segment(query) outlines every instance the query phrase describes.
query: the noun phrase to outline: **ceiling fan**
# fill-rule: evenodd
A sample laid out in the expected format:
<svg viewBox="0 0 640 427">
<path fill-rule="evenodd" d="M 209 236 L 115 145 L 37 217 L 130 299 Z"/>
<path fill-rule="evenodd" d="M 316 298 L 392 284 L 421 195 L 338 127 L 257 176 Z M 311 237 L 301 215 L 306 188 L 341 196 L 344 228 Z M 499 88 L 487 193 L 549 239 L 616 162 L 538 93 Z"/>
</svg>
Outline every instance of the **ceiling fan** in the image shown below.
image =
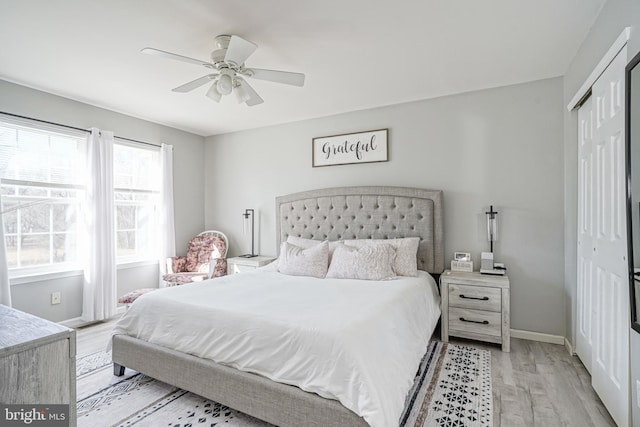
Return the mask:
<svg viewBox="0 0 640 427">
<path fill-rule="evenodd" d="M 304 85 L 305 74 L 299 73 L 253 68 L 246 68 L 244 62 L 257 49 L 257 45 L 236 35 L 220 35 L 215 38 L 216 48 L 211 54 L 211 62 L 196 59 L 148 47 L 141 50 L 142 53 L 149 54 L 203 66 L 209 69 L 217 71 L 172 89 L 172 91 L 182 93 L 189 92 L 208 83 L 213 82 L 205 95 L 216 102 L 220 102 L 222 96 L 234 93 L 239 103 L 245 102 L 248 106 L 258 105 L 264 102 L 254 89 L 246 82 L 245 77 L 281 83 L 300 87 Z"/>
</svg>

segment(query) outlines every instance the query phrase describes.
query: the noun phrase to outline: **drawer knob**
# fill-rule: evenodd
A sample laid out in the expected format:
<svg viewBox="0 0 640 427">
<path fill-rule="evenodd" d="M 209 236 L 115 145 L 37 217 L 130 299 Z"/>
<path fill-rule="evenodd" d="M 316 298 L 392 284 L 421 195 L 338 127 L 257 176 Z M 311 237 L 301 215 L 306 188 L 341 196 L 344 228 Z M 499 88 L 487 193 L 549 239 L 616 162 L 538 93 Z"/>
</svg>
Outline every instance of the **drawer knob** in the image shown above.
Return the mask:
<svg viewBox="0 0 640 427">
<path fill-rule="evenodd" d="M 473 297 L 467 296 L 463 294 L 460 294 L 460 298 L 467 299 L 477 300 L 488 301 L 489 299 L 490 298 L 486 296 L 482 297 Z"/>
<path fill-rule="evenodd" d="M 474 323 L 488 325 L 489 323 L 490 322 L 486 320 L 482 321 L 469 320 L 462 317 L 459 318 L 460 321 Z"/>
</svg>

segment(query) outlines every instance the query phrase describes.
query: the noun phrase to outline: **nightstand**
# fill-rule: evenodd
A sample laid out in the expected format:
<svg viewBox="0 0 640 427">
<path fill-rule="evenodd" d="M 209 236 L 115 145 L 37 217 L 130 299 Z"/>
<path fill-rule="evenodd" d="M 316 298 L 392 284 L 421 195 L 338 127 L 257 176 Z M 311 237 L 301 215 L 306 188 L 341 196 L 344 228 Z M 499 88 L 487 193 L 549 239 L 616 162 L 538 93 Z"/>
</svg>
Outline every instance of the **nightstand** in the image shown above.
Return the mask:
<svg viewBox="0 0 640 427">
<path fill-rule="evenodd" d="M 442 341 L 449 342 L 449 336 L 453 336 L 501 344 L 503 352 L 510 352 L 510 284 L 508 276 L 485 275 L 478 272 L 462 272 L 446 270 L 440 277 L 441 287 L 441 309 L 442 313 L 441 328 Z"/>
<path fill-rule="evenodd" d="M 227 273 L 228 275 L 240 273 L 244 271 L 252 270 L 266 265 L 276 259 L 275 257 L 265 256 L 256 256 L 251 258 L 238 257 L 228 258 L 227 261 Z"/>
</svg>

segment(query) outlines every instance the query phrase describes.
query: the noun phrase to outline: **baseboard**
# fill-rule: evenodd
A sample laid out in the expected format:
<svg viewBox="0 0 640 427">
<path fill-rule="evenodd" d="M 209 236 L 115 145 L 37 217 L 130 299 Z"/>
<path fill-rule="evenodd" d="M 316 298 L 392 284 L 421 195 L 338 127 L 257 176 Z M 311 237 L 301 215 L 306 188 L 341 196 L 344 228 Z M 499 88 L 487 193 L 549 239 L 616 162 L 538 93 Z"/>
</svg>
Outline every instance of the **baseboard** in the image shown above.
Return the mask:
<svg viewBox="0 0 640 427">
<path fill-rule="evenodd" d="M 565 337 L 559 335 L 555 335 L 536 332 L 521 330 L 511 329 L 511 337 L 516 338 L 528 340 L 548 343 L 561 345 L 565 345 Z"/>
<path fill-rule="evenodd" d="M 66 327 L 73 329 L 90 325 L 99 322 L 97 321 L 90 321 L 92 322 L 83 321 L 80 316 L 75 318 L 69 319 L 62 321 L 56 323 Z M 116 315 L 121 315 L 125 312 L 126 308 L 125 306 L 121 306 L 116 308 Z"/>
<path fill-rule="evenodd" d="M 574 356 L 575 354 L 573 347 L 570 341 L 565 337 L 564 341 L 564 345 L 567 350 L 567 352 L 570 354 L 568 355 Z"/>
</svg>

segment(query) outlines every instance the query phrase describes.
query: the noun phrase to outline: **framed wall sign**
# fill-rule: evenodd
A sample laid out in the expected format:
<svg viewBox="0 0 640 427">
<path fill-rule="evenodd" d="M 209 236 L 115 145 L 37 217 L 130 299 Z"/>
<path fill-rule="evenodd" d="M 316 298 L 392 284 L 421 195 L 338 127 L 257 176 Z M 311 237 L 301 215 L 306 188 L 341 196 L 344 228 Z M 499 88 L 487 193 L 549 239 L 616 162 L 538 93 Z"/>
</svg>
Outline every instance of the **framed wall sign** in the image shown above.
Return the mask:
<svg viewBox="0 0 640 427">
<path fill-rule="evenodd" d="M 313 138 L 312 143 L 312 166 L 315 167 L 350 164 L 388 161 L 388 129 L 381 129 L 370 131 L 331 136 Z"/>
</svg>

